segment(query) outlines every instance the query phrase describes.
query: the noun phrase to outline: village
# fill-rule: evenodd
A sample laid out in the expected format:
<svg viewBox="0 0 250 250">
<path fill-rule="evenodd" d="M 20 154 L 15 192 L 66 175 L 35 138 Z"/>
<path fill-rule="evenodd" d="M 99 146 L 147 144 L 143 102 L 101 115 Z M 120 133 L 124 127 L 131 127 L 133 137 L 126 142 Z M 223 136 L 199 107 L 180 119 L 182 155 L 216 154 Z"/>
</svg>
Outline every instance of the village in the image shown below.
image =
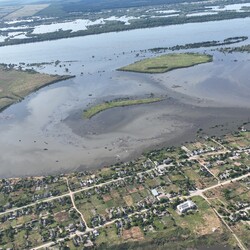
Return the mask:
<svg viewBox="0 0 250 250">
<path fill-rule="evenodd" d="M 220 240 L 220 236 L 224 235 L 224 243 L 244 249 L 250 249 L 249 237 L 250 223 L 250 133 L 243 127 L 237 132 L 220 137 L 199 136 L 195 141 L 179 147 L 169 147 L 144 153 L 141 157 L 136 160 L 126 163 L 120 163 L 94 171 L 86 171 L 54 176 L 5 179 L 0 180 L 0 249 L 46 249 L 50 247 L 56 247 L 60 249 L 77 249 L 98 247 L 105 250 L 105 244 L 114 245 L 141 242 L 151 242 L 160 235 L 164 235 L 165 242 L 160 244 L 176 244 L 180 238 L 186 245 L 191 237 L 209 241 L 212 237 L 215 242 Z"/>
</svg>

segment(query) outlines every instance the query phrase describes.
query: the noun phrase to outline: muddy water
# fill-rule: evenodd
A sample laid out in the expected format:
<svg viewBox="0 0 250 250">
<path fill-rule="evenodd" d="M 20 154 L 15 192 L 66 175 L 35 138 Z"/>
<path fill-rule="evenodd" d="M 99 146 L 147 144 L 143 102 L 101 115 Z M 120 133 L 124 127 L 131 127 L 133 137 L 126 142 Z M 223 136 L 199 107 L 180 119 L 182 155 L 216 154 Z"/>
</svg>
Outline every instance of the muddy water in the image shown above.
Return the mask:
<svg viewBox="0 0 250 250">
<path fill-rule="evenodd" d="M 64 74 L 67 67 L 71 74 L 75 74 L 77 78 L 54 84 L 30 95 L 23 101 L 5 110 L 0 117 L 0 177 L 44 174 L 86 168 L 99 167 L 113 162 L 129 159 L 139 154 L 146 148 L 157 147 L 169 143 L 178 143 L 193 139 L 198 128 L 203 127 L 209 133 L 223 133 L 237 128 L 240 123 L 249 119 L 249 85 L 248 81 L 249 73 L 249 55 L 226 55 L 212 51 L 207 52 L 214 54 L 214 62 L 186 69 L 177 70 L 166 74 L 153 76 L 114 71 L 119 67 L 151 55 L 148 51 L 139 51 L 151 48 L 209 40 L 219 40 L 233 36 L 250 35 L 249 27 L 250 19 L 181 25 L 98 35 L 80 38 L 66 39 L 55 41 L 6 47 L 0 48 L 1 62 L 10 63 L 26 63 L 60 61 L 60 66 L 48 65 L 36 69 L 42 72 Z M 164 102 L 134 107 L 112 109 L 100 114 L 89 121 L 82 119 L 82 111 L 89 105 L 119 97 L 147 97 L 150 93 L 167 98 Z M 221 132 L 210 128 L 219 123 L 226 123 Z M 182 87 L 173 88 L 174 84 Z"/>
</svg>

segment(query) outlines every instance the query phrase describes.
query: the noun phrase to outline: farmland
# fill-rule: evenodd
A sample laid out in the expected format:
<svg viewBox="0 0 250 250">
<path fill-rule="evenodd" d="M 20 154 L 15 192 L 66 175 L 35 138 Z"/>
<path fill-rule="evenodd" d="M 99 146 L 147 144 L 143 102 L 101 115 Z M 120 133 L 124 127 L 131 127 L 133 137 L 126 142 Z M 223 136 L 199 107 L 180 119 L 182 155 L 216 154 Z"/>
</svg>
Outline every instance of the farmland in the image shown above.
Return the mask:
<svg viewBox="0 0 250 250">
<path fill-rule="evenodd" d="M 7 67 L 5 64 L 0 67 L 0 110 L 4 109 L 12 104 L 22 100 L 26 96 L 32 92 L 50 84 L 63 80 L 70 78 L 72 76 L 63 76 L 55 75 L 41 74 L 31 70 L 29 71 L 25 71 Z"/>
<path fill-rule="evenodd" d="M 33 5 L 35 4 L 31 5 L 25 5 L 20 7 L 20 8 L 4 17 L 5 20 L 10 20 L 14 19 L 23 18 L 35 15 L 35 14 L 44 9 L 48 7 L 50 5 L 48 4 Z"/>
</svg>

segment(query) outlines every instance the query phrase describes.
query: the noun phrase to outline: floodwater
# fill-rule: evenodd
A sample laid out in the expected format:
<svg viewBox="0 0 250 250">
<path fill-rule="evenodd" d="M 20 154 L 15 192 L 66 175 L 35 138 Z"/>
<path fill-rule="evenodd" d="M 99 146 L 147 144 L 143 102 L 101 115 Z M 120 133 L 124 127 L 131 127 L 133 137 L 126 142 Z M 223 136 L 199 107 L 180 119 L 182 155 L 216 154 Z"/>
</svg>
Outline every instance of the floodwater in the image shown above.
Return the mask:
<svg viewBox="0 0 250 250">
<path fill-rule="evenodd" d="M 179 25 L 172 26 L 111 33 L 53 41 L 4 47 L 0 48 L 1 63 L 35 63 L 60 61 L 59 65 L 49 64 L 36 68 L 38 71 L 55 74 L 66 74 L 65 67 L 77 77 L 44 88 L 28 96 L 25 100 L 10 107 L 3 112 L 0 117 L 0 177 L 5 177 L 25 175 L 38 175 L 86 168 L 99 167 L 122 160 L 128 160 L 135 157 L 147 148 L 158 147 L 167 143 L 178 143 L 193 139 L 198 127 L 204 127 L 208 133 L 216 133 L 210 128 L 217 124 L 226 123 L 223 133 L 237 128 L 240 123 L 250 119 L 249 105 L 249 54 L 225 55 L 219 52 L 207 51 L 214 55 L 214 62 L 154 76 L 150 75 L 121 72 L 116 71 L 117 68 L 152 55 L 147 49 L 158 47 L 165 47 L 188 43 L 212 40 L 222 40 L 229 37 L 238 36 L 250 36 L 250 18 L 215 22 Z M 163 96 L 167 99 L 160 103 L 108 110 L 98 115 L 89 121 L 82 119 L 82 112 L 88 105 L 120 97 L 143 97 L 148 96 L 152 93 L 157 96 Z M 174 84 L 182 87 L 173 88 Z"/>
</svg>

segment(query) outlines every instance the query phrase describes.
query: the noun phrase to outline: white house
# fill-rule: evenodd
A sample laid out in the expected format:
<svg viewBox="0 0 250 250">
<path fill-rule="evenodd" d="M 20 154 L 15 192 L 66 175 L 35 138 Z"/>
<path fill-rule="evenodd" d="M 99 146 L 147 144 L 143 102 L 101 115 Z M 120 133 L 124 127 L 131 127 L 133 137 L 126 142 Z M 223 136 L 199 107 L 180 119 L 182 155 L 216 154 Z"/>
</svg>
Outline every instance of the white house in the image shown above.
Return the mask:
<svg viewBox="0 0 250 250">
<path fill-rule="evenodd" d="M 151 192 L 153 195 L 153 196 L 157 197 L 159 194 L 157 190 L 156 189 L 152 189 Z"/>
<path fill-rule="evenodd" d="M 180 213 L 183 213 L 191 209 L 192 209 L 196 208 L 196 204 L 192 201 L 190 200 L 188 200 L 178 205 L 177 208 Z"/>
</svg>

